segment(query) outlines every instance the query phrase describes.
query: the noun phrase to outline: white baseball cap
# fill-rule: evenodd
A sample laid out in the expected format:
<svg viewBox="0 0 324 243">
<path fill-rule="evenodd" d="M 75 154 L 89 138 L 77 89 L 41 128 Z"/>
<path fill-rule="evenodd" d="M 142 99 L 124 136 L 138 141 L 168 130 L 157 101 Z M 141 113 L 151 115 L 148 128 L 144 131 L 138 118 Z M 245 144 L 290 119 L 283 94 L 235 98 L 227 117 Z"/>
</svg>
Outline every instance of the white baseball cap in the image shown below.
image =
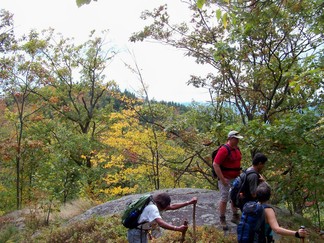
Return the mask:
<svg viewBox="0 0 324 243">
<path fill-rule="evenodd" d="M 232 138 L 243 139 L 243 136 L 239 135 L 239 132 L 235 131 L 230 131 L 228 134 L 228 138 Z"/>
</svg>

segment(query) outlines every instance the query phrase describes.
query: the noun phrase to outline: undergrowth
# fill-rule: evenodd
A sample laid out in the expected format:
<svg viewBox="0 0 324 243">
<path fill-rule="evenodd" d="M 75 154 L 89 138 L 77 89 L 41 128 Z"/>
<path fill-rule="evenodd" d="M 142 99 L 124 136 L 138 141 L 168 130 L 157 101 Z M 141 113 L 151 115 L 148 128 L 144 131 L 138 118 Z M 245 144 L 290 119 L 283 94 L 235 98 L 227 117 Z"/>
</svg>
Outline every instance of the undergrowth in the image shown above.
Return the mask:
<svg viewBox="0 0 324 243">
<path fill-rule="evenodd" d="M 24 213 L 15 217 L 0 217 L 0 243 L 39 243 L 127 243 L 127 229 L 121 224 L 120 215 L 116 215 L 108 217 L 96 217 L 86 220 L 82 220 L 69 224 L 69 220 L 75 216 L 80 214 L 94 205 L 86 201 L 77 201 L 66 205 L 57 212 L 51 220 L 49 224 L 42 223 L 39 218 L 32 214 L 33 218 Z M 231 243 L 236 242 L 236 234 L 226 234 L 215 226 L 197 226 L 194 237 L 192 225 L 187 230 L 184 243 Z M 310 237 L 305 242 L 324 242 L 311 226 L 311 222 L 306 222 L 304 218 L 289 215 L 282 210 L 277 212 L 278 220 L 282 226 L 291 229 L 296 229 L 303 223 L 310 232 Z M 165 229 L 162 237 L 150 241 L 150 243 L 165 243 L 180 242 L 182 237 L 182 233 L 166 230 Z M 301 241 L 293 237 L 283 237 L 275 242 L 281 243 L 292 242 L 298 243 Z M 18 226 L 16 218 L 25 218 L 24 227 Z"/>
<path fill-rule="evenodd" d="M 127 243 L 127 229 L 123 227 L 120 221 L 120 216 L 117 215 L 109 217 L 98 217 L 73 223 L 58 225 L 53 225 L 40 229 L 36 232 L 29 231 L 26 229 L 23 231 L 19 231 L 13 226 L 8 226 L 6 229 L 2 228 L 0 236 L 0 242 L 20 242 L 27 243 L 28 242 L 55 243 Z M 214 226 L 198 226 L 196 229 L 196 242 L 194 239 L 193 230 L 190 225 L 186 234 L 184 243 L 231 243 L 236 242 L 236 234 L 228 234 L 224 235 L 224 231 L 220 230 Z M 180 242 L 182 237 L 181 233 L 172 231 L 165 230 L 162 237 L 151 241 L 153 243 L 166 243 Z M 275 242 L 294 242 L 298 243 L 301 241 L 293 237 L 285 237 Z M 316 235 L 312 234 L 310 238 L 304 242 L 321 242 L 320 238 L 316 238 Z"/>
</svg>

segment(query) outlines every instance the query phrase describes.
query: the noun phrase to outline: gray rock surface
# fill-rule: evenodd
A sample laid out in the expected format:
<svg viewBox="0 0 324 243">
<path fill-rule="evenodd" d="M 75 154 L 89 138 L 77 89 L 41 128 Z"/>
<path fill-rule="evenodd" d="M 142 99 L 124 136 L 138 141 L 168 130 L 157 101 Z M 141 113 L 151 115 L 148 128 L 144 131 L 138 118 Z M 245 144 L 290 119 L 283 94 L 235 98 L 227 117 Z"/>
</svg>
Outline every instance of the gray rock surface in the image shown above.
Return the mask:
<svg viewBox="0 0 324 243">
<path fill-rule="evenodd" d="M 206 225 L 213 225 L 217 226 L 219 223 L 218 202 L 220 197 L 219 191 L 211 190 L 187 188 L 178 188 L 174 189 L 166 189 L 157 191 L 149 192 L 151 194 L 163 192 L 167 192 L 171 198 L 171 203 L 174 203 L 187 201 L 194 197 L 198 197 L 198 202 L 196 206 L 195 220 L 197 226 Z M 70 222 L 88 219 L 93 216 L 107 216 L 117 214 L 121 214 L 128 204 L 145 194 L 135 194 L 122 197 L 122 198 L 104 203 L 88 210 L 86 212 L 71 219 Z M 162 217 L 165 221 L 175 225 L 181 225 L 186 218 L 189 222 L 189 224 L 192 224 L 193 218 L 193 204 L 178 210 L 162 212 Z M 236 228 L 236 225 L 230 222 L 232 212 L 228 203 L 227 216 L 227 220 L 230 231 L 234 232 Z"/>
</svg>

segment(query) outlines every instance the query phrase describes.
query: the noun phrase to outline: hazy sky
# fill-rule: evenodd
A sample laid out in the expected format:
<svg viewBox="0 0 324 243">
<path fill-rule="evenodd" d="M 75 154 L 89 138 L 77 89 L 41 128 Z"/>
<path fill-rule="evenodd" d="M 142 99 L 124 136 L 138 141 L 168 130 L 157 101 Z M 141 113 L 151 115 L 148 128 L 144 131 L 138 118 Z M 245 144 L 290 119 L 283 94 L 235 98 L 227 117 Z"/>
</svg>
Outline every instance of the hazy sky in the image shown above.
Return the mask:
<svg viewBox="0 0 324 243">
<path fill-rule="evenodd" d="M 190 74 L 203 75 L 208 72 L 208 68 L 195 64 L 194 60 L 184 56 L 183 52 L 167 46 L 155 43 L 146 42 L 140 43 L 130 43 L 128 40 L 131 34 L 141 30 L 145 23 L 140 17 L 141 12 L 145 10 L 150 10 L 167 2 L 170 14 L 172 19 L 177 22 L 186 20 L 188 16 L 188 11 L 186 5 L 179 0 L 126 0 L 122 1 L 102 0 L 78 8 L 74 0 L 0 0 L 0 8 L 5 9 L 14 14 L 15 31 L 17 35 L 26 34 L 32 29 L 41 30 L 53 27 L 57 33 L 61 33 L 66 37 L 72 37 L 79 41 L 85 41 L 92 29 L 98 32 L 108 29 L 109 33 L 106 39 L 120 50 L 120 54 L 115 58 L 108 68 L 107 79 L 116 81 L 122 90 L 126 88 L 130 91 L 136 93 L 141 87 L 138 77 L 125 68 L 123 61 L 131 65 L 133 64 L 131 56 L 126 50 L 133 52 L 145 83 L 148 85 L 148 94 L 151 99 L 180 102 L 201 101 L 208 101 L 210 97 L 206 89 L 198 89 L 185 84 L 190 79 Z"/>
</svg>

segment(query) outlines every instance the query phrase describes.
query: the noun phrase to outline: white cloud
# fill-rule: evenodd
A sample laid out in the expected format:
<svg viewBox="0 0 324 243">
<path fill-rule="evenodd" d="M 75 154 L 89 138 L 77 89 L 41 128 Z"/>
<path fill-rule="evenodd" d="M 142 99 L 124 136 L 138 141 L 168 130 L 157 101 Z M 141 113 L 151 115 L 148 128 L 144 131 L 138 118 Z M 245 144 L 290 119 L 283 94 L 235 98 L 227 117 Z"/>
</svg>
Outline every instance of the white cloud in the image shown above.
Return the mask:
<svg viewBox="0 0 324 243">
<path fill-rule="evenodd" d="M 191 74 L 201 74 L 206 73 L 208 68 L 196 64 L 193 59 L 183 56 L 183 52 L 172 48 L 154 43 L 142 42 L 144 43 L 132 43 L 128 42 L 130 35 L 134 32 L 141 30 L 145 23 L 140 17 L 141 12 L 145 10 L 150 10 L 167 2 L 171 17 L 176 19 L 176 21 L 183 21 L 188 16 L 187 7 L 181 1 L 171 0 L 133 0 L 119 1 L 99 0 L 88 5 L 78 8 L 74 0 L 1 0 L 1 8 L 8 10 L 14 14 L 15 30 L 18 35 L 28 33 L 30 29 L 42 30 L 50 27 L 54 28 L 56 32 L 60 32 L 66 37 L 73 37 L 77 40 L 82 41 L 86 40 L 91 30 L 95 30 L 99 32 L 106 29 L 109 29 L 108 39 L 123 49 L 128 49 L 134 53 L 137 63 L 141 70 L 144 80 L 148 85 L 148 92 L 150 97 L 158 100 L 173 101 L 177 102 L 206 101 L 210 99 L 207 91 L 203 89 L 199 89 L 185 85 Z M 116 57 L 107 75 L 109 79 L 113 79 L 120 85 L 121 89 L 127 89 L 133 92 L 141 88 L 140 83 L 135 75 L 125 68 L 121 60 L 125 61 L 129 64 L 133 64 L 132 58 L 125 52 Z"/>
</svg>

